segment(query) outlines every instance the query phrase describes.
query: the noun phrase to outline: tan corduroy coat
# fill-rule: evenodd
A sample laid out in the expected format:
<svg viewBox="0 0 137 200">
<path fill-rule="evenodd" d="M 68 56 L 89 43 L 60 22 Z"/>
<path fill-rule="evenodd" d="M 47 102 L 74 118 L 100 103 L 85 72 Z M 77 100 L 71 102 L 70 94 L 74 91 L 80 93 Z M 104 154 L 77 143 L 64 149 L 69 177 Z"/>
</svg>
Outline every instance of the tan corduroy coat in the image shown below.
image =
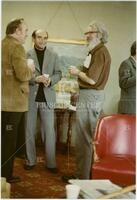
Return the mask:
<svg viewBox="0 0 137 200">
<path fill-rule="evenodd" d="M 11 112 L 24 112 L 28 110 L 28 94 L 29 92 L 28 81 L 32 78 L 33 74 L 32 70 L 27 66 L 26 54 L 25 53 L 24 47 L 19 43 L 19 41 L 14 38 L 10 36 L 6 36 L 2 41 L 2 66 L 1 64 L 2 70 L 1 69 L 2 76 L 2 80 L 1 84 L 2 92 L 2 103 L 1 107 L 2 111 Z"/>
</svg>

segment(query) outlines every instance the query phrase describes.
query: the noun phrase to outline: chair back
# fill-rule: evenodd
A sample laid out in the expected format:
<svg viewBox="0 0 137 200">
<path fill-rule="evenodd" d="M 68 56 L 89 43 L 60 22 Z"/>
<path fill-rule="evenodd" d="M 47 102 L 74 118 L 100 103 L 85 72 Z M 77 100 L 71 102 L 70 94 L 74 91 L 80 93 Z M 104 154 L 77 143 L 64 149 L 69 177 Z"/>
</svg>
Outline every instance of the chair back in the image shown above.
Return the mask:
<svg viewBox="0 0 137 200">
<path fill-rule="evenodd" d="M 135 144 L 136 141 L 135 136 L 136 138 L 135 125 L 136 119 L 134 115 L 129 115 L 115 114 L 113 115 L 105 116 L 98 120 L 95 132 L 94 142 L 97 156 L 100 158 L 111 155 L 124 156 L 128 155 L 131 156 L 135 156 L 135 149 L 136 151 Z"/>
</svg>

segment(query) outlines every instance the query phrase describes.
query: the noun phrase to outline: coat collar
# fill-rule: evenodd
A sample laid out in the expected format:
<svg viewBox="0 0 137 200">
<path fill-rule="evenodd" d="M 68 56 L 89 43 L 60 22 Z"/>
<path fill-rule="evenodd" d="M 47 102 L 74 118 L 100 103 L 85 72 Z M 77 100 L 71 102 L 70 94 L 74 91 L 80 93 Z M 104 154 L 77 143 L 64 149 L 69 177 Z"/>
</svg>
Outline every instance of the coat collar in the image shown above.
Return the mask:
<svg viewBox="0 0 137 200">
<path fill-rule="evenodd" d="M 43 61 L 42 72 L 44 69 L 44 72 L 46 68 L 46 72 L 48 69 L 48 67 L 45 68 L 45 67 L 44 66 L 48 66 L 49 61 L 51 58 L 50 57 L 50 53 L 48 49 L 47 47 L 44 53 L 44 57 Z M 35 49 L 33 47 L 32 52 L 32 56 L 36 64 L 36 69 L 39 73 L 40 72 L 40 68 L 37 56 Z"/>
<path fill-rule="evenodd" d="M 136 63 L 134 59 L 130 56 L 129 59 L 132 64 L 135 69 L 136 67 Z"/>
<path fill-rule="evenodd" d="M 96 47 L 92 49 L 89 53 L 94 54 L 95 51 L 103 47 L 105 45 L 103 43 L 99 43 Z"/>
<path fill-rule="evenodd" d="M 12 36 L 11 35 L 7 35 L 6 38 L 12 40 L 17 43 L 22 44 L 18 41 L 20 40 L 18 40 Z"/>
</svg>

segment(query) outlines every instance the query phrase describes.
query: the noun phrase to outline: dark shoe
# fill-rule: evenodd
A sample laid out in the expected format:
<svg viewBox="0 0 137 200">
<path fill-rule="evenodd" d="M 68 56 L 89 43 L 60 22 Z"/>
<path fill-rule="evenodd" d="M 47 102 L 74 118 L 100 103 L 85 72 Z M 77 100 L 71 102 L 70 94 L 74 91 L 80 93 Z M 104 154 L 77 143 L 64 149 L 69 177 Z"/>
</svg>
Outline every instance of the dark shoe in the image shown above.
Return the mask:
<svg viewBox="0 0 137 200">
<path fill-rule="evenodd" d="M 62 175 L 62 179 L 65 183 L 69 183 L 69 180 L 72 179 L 77 179 L 79 178 L 74 175 L 64 175 L 63 177 Z"/>
<path fill-rule="evenodd" d="M 12 183 L 22 182 L 21 181 L 21 180 L 19 176 L 12 176 L 12 177 L 7 179 L 7 182 Z"/>
<path fill-rule="evenodd" d="M 25 164 L 24 167 L 25 170 L 31 170 L 36 166 L 34 165 L 29 165 Z"/>
<path fill-rule="evenodd" d="M 52 173 L 58 173 L 58 168 L 50 168 L 46 167 L 46 169 Z"/>
</svg>

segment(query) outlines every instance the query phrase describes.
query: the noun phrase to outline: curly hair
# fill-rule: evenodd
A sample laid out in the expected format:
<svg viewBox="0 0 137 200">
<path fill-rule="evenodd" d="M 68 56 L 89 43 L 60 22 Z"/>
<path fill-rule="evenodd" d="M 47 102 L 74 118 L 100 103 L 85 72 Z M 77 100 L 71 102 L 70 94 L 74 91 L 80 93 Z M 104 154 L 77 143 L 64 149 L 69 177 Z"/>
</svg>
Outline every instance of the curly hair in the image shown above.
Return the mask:
<svg viewBox="0 0 137 200">
<path fill-rule="evenodd" d="M 108 39 L 108 32 L 105 27 L 104 24 L 102 24 L 98 22 L 92 21 L 94 22 L 91 22 L 88 26 L 87 30 L 85 34 L 89 32 L 94 32 L 98 33 L 98 37 L 100 38 L 101 42 L 106 43 L 107 43 Z"/>
</svg>

